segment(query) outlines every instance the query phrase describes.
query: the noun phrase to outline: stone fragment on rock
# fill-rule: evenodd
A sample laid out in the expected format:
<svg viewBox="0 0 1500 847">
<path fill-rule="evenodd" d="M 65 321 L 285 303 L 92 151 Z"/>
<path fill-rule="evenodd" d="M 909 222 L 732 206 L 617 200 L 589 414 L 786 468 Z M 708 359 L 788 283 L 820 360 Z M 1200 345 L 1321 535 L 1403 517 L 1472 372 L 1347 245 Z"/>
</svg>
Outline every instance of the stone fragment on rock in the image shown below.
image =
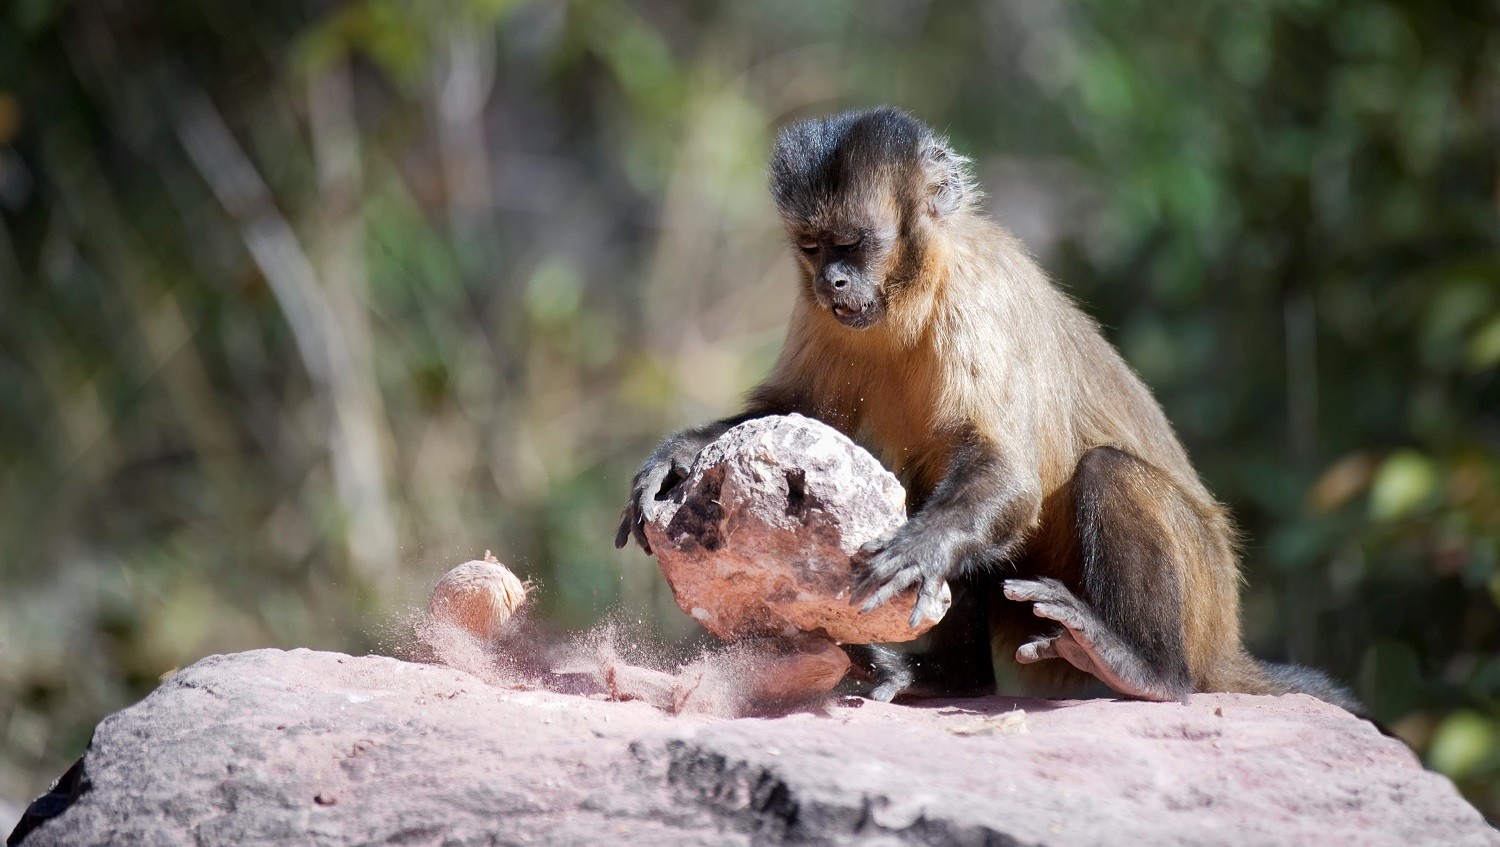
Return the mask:
<svg viewBox="0 0 1500 847">
<path fill-rule="evenodd" d="M 647 505 L 645 531 L 679 606 L 711 632 L 725 639 L 821 632 L 838 643 L 900 642 L 913 639 L 936 623 L 930 619 L 914 630 L 908 624 L 917 593 L 912 589 L 867 614 L 849 603 L 857 571 L 854 557 L 863 544 L 891 535 L 905 520 L 905 494 L 900 484 L 872 455 L 829 426 L 797 414 L 754 419 L 734 427 L 701 452 L 686 478 L 664 498 Z M 944 587 L 944 608 L 950 600 Z"/>
<path fill-rule="evenodd" d="M 816 707 L 829 701 L 834 688 L 844 679 L 852 666 L 848 655 L 833 642 L 817 635 L 800 635 L 790 638 L 743 639 L 719 650 L 709 652 L 680 670 L 676 677 L 676 694 L 673 711 L 731 717 L 774 714 Z"/>
</svg>

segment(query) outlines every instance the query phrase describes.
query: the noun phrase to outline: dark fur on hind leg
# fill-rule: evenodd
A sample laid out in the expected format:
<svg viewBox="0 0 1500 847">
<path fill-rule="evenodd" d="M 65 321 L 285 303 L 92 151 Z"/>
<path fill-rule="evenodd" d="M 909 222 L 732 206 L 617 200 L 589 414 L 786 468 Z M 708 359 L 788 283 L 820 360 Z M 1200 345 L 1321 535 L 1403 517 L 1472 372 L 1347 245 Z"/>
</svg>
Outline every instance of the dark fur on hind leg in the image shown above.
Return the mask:
<svg viewBox="0 0 1500 847">
<path fill-rule="evenodd" d="M 1034 601 L 1036 614 L 1063 623 L 1065 634 L 1092 658 L 1095 668 L 1084 668 L 1123 693 L 1148 699 L 1184 699 L 1194 688 L 1184 643 L 1182 563 L 1176 560 L 1165 522 L 1167 512 L 1187 508 L 1180 491 L 1151 466 L 1113 447 L 1096 447 L 1082 455 L 1070 484 L 1083 581 L 1081 598 L 1055 580 L 1009 581 L 1004 591 L 1010 599 Z M 1034 656 L 1017 656 L 1032 661 L 1048 657 L 1046 647 L 1064 656 L 1071 644 L 1061 642 L 1033 647 Z"/>
<path fill-rule="evenodd" d="M 1033 611 L 1038 616 L 1061 623 L 1061 629 L 1053 635 L 1043 636 L 1024 644 L 1017 650 L 1016 660 L 1024 665 L 1048 659 L 1062 659 L 1095 677 L 1120 694 L 1140 699 L 1156 701 L 1185 701 L 1191 690 L 1190 686 L 1150 665 L 1136 650 L 1117 635 L 1084 603 L 1057 580 L 1008 580 L 1004 587 L 1005 595 L 1012 600 L 1033 603 Z"/>
</svg>

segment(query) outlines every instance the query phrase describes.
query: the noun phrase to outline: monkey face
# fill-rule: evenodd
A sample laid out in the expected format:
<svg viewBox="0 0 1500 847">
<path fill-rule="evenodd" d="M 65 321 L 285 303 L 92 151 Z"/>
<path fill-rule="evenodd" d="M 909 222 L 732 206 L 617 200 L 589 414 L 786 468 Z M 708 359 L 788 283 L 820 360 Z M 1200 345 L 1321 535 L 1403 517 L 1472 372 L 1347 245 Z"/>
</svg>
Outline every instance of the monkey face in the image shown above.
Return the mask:
<svg viewBox="0 0 1500 847">
<path fill-rule="evenodd" d="M 807 293 L 845 327 L 865 330 L 884 320 L 907 286 L 917 279 L 932 238 L 940 236 L 949 219 L 968 212 L 977 194 L 965 160 L 921 122 L 899 109 L 884 107 L 797 122 L 780 131 L 769 162 L 770 189 L 801 267 Z"/>
<path fill-rule="evenodd" d="M 797 252 L 810 280 L 811 291 L 818 304 L 829 311 L 835 319 L 845 326 L 857 329 L 865 329 L 877 323 L 884 313 L 885 306 L 875 274 L 870 273 L 871 260 L 879 251 L 875 239 L 863 230 L 850 230 L 799 235 L 795 239 Z"/>
</svg>

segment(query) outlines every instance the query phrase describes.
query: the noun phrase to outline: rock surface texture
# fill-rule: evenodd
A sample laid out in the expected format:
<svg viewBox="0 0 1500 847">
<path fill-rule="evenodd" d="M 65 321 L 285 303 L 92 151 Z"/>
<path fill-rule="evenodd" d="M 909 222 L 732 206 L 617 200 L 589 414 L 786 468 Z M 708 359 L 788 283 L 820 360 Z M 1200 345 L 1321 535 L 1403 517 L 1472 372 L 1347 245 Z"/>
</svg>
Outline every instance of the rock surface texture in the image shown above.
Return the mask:
<svg viewBox="0 0 1500 847">
<path fill-rule="evenodd" d="M 869 453 L 832 428 L 800 415 L 759 418 L 736 426 L 701 452 L 686 478 L 665 498 L 648 507 L 646 534 L 680 607 L 720 638 L 785 635 L 822 630 L 833 640 L 844 643 L 900 642 L 915 638 L 936 622 L 929 621 L 917 630 L 907 626 L 916 595 L 911 591 L 864 615 L 848 601 L 854 578 L 852 558 L 864 543 L 892 534 L 905 520 L 904 491 L 896 479 Z"/>
<path fill-rule="evenodd" d="M 1497 845 L 1500 838 L 1444 777 L 1423 770 L 1406 748 L 1345 713 L 1305 696 L 1195 695 L 1189 705 L 1102 701 L 1049 702 L 988 698 L 907 707 L 848 700 L 819 713 L 749 721 L 669 716 L 645 704 L 494 687 L 457 670 L 384 658 L 265 650 L 206 659 L 172 677 L 143 702 L 102 721 L 84 761 L 73 803 L 25 837 L 25 847 L 60 845 L 650 845 L 1164 845 Z"/>
</svg>

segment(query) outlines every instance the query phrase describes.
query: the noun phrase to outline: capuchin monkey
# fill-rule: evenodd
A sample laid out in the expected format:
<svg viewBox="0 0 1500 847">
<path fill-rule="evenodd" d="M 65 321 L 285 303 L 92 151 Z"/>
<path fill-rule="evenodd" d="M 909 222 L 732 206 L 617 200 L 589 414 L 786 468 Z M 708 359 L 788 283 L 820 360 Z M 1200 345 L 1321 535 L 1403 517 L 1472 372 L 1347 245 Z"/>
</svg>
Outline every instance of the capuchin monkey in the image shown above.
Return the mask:
<svg viewBox="0 0 1500 847">
<path fill-rule="evenodd" d="M 913 588 L 919 592 L 911 622 L 943 615 L 938 593 L 945 580 L 953 587 L 953 608 L 931 631 L 925 652 L 911 657 L 880 646 L 851 652 L 879 680 L 873 696 L 888 700 L 910 685 L 928 694 L 968 695 L 994 692 L 996 659 L 1009 664 L 1029 693 L 1059 693 L 1097 680 L 1124 697 L 1183 702 L 1191 692 L 1306 693 L 1357 711 L 1353 698 L 1318 671 L 1256 661 L 1242 645 L 1235 531 L 1225 510 L 1206 489 L 1153 395 L 1084 313 L 1052 283 L 1014 236 L 981 213 L 969 162 L 926 126 L 902 110 L 886 107 L 795 123 L 781 131 L 770 160 L 770 187 L 800 273 L 797 297 L 783 351 L 769 377 L 751 392 L 741 414 L 677 433 L 663 442 L 637 473 L 615 542 L 622 548 L 632 536 L 649 552 L 643 529 L 644 505 L 681 482 L 699 451 L 739 421 L 795 412 L 821 420 L 874 450 L 906 486 L 912 517 L 892 535 L 866 546 L 853 596 L 866 612 Z"/>
</svg>

